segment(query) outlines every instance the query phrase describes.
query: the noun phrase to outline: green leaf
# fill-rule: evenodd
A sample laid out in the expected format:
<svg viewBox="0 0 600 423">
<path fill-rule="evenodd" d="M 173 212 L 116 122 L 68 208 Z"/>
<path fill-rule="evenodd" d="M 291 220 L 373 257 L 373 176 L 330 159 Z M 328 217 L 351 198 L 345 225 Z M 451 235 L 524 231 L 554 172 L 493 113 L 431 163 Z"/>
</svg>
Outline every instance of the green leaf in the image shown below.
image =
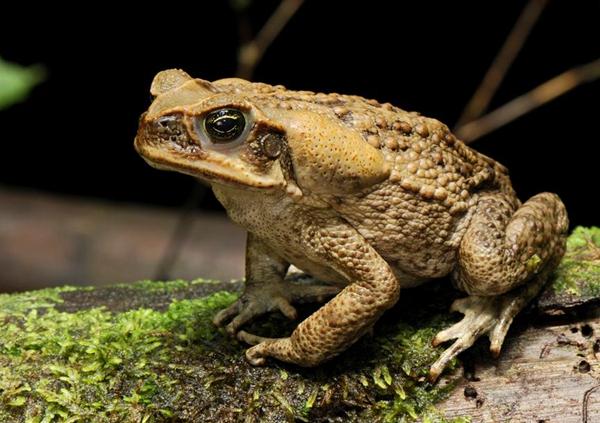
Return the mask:
<svg viewBox="0 0 600 423">
<path fill-rule="evenodd" d="M 402 400 L 406 399 L 406 393 L 402 386 L 403 385 L 397 384 L 394 385 L 394 390 L 400 399 Z"/>
<path fill-rule="evenodd" d="M 382 378 L 381 379 L 382 373 L 382 369 L 381 367 L 377 367 L 374 372 L 372 376 L 374 383 L 378 386 L 383 389 L 387 389 L 387 386 Z"/>
<path fill-rule="evenodd" d="M 121 358 L 117 357 L 112 357 L 109 361 L 110 364 L 117 365 L 122 363 L 124 361 Z"/>
<path fill-rule="evenodd" d="M 391 385 L 392 381 L 392 377 L 387 366 L 386 365 L 382 365 L 384 366 L 381 366 L 381 372 L 385 382 L 386 382 L 387 385 Z"/>
<path fill-rule="evenodd" d="M 368 387 L 369 385 L 368 379 L 362 374 L 359 376 L 359 380 L 361 384 L 365 387 Z"/>
<path fill-rule="evenodd" d="M 174 413 L 169 409 L 160 409 L 159 411 L 163 416 L 168 417 L 173 417 L 174 415 Z"/>
<path fill-rule="evenodd" d="M 90 364 L 83 367 L 82 368 L 81 370 L 84 372 L 93 372 L 97 370 L 101 367 L 101 363 L 97 361 L 95 361 Z"/>
<path fill-rule="evenodd" d="M 304 408 L 308 410 L 312 408 L 317 398 L 318 393 L 318 389 L 314 389 L 310 395 L 309 396 L 305 404 Z"/>
<path fill-rule="evenodd" d="M 19 397 L 16 397 L 9 402 L 8 405 L 17 407 L 20 406 L 24 405 L 26 401 L 26 397 L 22 396 L 17 396 Z"/>
<path fill-rule="evenodd" d="M 33 87 L 41 82 L 44 78 L 45 71 L 40 65 L 36 65 L 28 67 L 24 67 L 13 63 L 7 62 L 0 58 L 0 110 L 5 109 L 14 104 L 22 101 L 26 98 Z"/>
</svg>

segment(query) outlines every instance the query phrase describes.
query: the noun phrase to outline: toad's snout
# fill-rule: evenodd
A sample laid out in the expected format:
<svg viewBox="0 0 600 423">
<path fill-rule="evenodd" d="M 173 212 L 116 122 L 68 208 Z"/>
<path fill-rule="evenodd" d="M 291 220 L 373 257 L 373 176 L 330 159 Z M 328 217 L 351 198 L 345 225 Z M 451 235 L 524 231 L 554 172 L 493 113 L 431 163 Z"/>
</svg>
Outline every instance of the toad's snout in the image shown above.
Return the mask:
<svg viewBox="0 0 600 423">
<path fill-rule="evenodd" d="M 184 116 L 179 113 L 173 113 L 150 119 L 145 115 L 141 117 L 135 141 L 136 150 L 141 154 L 145 156 L 149 148 L 153 148 L 170 151 L 184 153 L 200 153 L 200 143 L 191 137 Z"/>
<path fill-rule="evenodd" d="M 158 138 L 167 143 L 167 141 L 176 143 L 180 142 L 183 138 L 187 138 L 187 134 L 183 137 L 185 130 L 184 131 L 181 115 L 167 115 L 159 118 L 152 122 L 148 126 L 149 130 Z"/>
</svg>

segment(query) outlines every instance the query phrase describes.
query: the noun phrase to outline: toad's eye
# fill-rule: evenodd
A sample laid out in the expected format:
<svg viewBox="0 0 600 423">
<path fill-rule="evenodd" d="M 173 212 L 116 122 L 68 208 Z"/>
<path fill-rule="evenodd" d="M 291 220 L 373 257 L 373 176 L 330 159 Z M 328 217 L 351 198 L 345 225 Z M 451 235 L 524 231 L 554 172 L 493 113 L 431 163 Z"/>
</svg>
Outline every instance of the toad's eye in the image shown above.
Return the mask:
<svg viewBox="0 0 600 423">
<path fill-rule="evenodd" d="M 234 140 L 240 136 L 244 130 L 246 123 L 243 113 L 236 109 L 228 108 L 224 108 L 210 112 L 205 118 L 204 125 L 206 132 L 212 139 L 216 143 Z"/>
</svg>

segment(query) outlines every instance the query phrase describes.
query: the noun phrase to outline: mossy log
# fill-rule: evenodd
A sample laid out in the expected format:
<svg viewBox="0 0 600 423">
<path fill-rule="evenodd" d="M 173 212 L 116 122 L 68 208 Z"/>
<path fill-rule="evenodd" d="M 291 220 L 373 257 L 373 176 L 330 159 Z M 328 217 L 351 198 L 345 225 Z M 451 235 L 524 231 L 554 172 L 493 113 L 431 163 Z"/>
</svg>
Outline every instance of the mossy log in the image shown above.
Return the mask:
<svg viewBox="0 0 600 423">
<path fill-rule="evenodd" d="M 379 321 L 371 335 L 365 337 L 338 358 L 313 370 L 274 362 L 265 367 L 251 367 L 244 359 L 244 347 L 211 324 L 213 314 L 236 299 L 243 282 L 186 281 L 146 282 L 102 288 L 57 288 L 0 296 L 0 422 L 99 422 L 308 421 L 459 421 L 600 421 L 600 311 L 597 301 L 600 296 L 600 229 L 577 229 L 569 240 L 569 252 L 544 293 L 517 321 L 498 360 L 491 359 L 484 339 L 452 364 L 437 384 L 430 384 L 425 378 L 429 366 L 443 349 L 430 347 L 436 332 L 461 318 L 447 311 L 453 299 L 461 295 L 442 281 L 404 292 L 399 304 Z M 267 336 L 286 336 L 296 324 L 276 314 L 255 321 L 248 330 Z M 305 283 L 305 276 L 294 276 L 292 283 Z M 300 310 L 303 316 L 315 309 L 307 307 Z"/>
</svg>

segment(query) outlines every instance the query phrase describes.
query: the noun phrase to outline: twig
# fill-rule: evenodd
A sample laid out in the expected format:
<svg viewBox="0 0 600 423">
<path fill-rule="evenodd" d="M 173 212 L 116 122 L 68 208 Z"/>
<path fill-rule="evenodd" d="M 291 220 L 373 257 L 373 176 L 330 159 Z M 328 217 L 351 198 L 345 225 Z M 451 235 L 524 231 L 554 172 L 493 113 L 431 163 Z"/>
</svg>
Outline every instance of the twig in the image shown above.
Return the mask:
<svg viewBox="0 0 600 423">
<path fill-rule="evenodd" d="M 238 69 L 236 73 L 240 78 L 249 79 L 252 77 L 255 68 L 262 58 L 266 50 L 279 34 L 291 18 L 302 4 L 304 0 L 282 0 L 277 8 L 253 40 L 242 45 L 239 50 L 238 57 Z"/>
<path fill-rule="evenodd" d="M 588 415 L 589 399 L 592 393 L 598 389 L 600 388 L 600 384 L 592 388 L 587 390 L 584 394 L 582 406 L 582 423 L 588 423 Z"/>
<path fill-rule="evenodd" d="M 160 280 L 165 281 L 170 279 L 172 270 L 178 259 L 188 236 L 191 232 L 190 228 L 194 218 L 194 210 L 206 192 L 206 187 L 198 182 L 196 182 L 187 198 L 186 203 L 182 206 L 176 219 L 175 227 L 172 232 L 166 248 L 157 267 L 155 275 L 155 280 Z"/>
<path fill-rule="evenodd" d="M 467 143 L 471 142 L 489 133 L 563 94 L 584 83 L 590 82 L 600 77 L 600 58 L 592 62 L 569 70 L 553 78 L 482 117 L 460 127 L 455 131 L 457 136 Z"/>
<path fill-rule="evenodd" d="M 528 36 L 543 10 L 547 4 L 547 0 L 530 0 L 521 13 L 514 26 L 489 68 L 478 87 L 464 109 L 456 125 L 457 128 L 479 117 L 484 113 L 506 74 L 525 42 Z"/>
</svg>

